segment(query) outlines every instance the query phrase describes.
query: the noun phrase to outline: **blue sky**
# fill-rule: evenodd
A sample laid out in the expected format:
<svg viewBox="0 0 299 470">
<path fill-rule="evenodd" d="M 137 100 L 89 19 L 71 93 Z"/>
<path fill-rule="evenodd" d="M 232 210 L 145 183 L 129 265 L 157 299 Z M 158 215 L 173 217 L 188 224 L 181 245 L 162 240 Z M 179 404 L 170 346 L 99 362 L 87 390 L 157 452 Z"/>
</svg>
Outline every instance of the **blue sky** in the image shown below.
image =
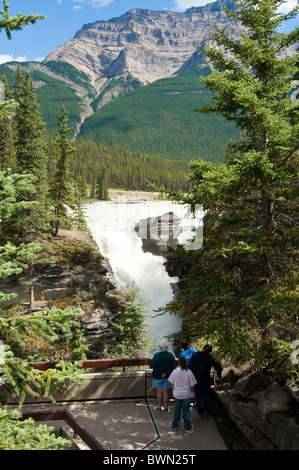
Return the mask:
<svg viewBox="0 0 299 470">
<path fill-rule="evenodd" d="M 12 33 L 12 39 L 8 40 L 4 32 L 0 32 L 0 63 L 15 60 L 21 61 L 28 60 L 41 60 L 49 54 L 56 47 L 72 38 L 75 34 L 84 24 L 94 22 L 98 20 L 107 20 L 113 17 L 117 17 L 134 8 L 157 10 L 167 10 L 181 12 L 192 6 L 201 6 L 214 0 L 9 0 L 11 17 L 19 12 L 26 14 L 32 13 L 46 15 L 46 20 L 40 20 L 34 25 L 30 25 L 21 31 Z M 296 5 L 296 0 L 288 0 L 291 4 Z M 2 8 L 2 0 L 0 0 L 0 11 Z"/>
</svg>

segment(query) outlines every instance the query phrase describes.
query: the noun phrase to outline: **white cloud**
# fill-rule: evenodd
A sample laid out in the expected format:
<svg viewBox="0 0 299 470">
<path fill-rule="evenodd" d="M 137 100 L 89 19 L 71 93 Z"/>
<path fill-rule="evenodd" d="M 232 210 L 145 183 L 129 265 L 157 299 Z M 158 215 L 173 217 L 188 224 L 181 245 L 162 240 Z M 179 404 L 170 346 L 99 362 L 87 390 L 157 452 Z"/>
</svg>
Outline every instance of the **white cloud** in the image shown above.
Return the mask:
<svg viewBox="0 0 299 470">
<path fill-rule="evenodd" d="M 25 62 L 29 60 L 26 56 L 20 56 L 15 58 L 11 55 L 7 54 L 4 54 L 0 55 L 0 64 L 4 64 L 5 63 L 14 61 L 21 62 Z"/>
<path fill-rule="evenodd" d="M 297 0 L 286 0 L 280 7 L 278 11 L 284 14 L 288 13 L 294 8 L 298 5 Z"/>
<path fill-rule="evenodd" d="M 73 0 L 73 4 L 74 2 L 75 4 L 74 8 L 77 10 L 82 8 L 83 5 L 90 5 L 95 8 L 98 8 L 105 7 L 114 2 L 114 0 Z"/>
<path fill-rule="evenodd" d="M 211 3 L 214 1 L 212 0 L 174 0 L 174 8 L 172 8 L 176 11 L 184 11 L 189 8 L 193 7 L 202 6 L 206 5 L 207 3 Z"/>
<path fill-rule="evenodd" d="M 26 56 L 19 56 L 15 58 L 13 55 L 9 54 L 0 54 L 0 64 L 4 64 L 8 62 L 27 62 L 32 61 L 39 62 L 43 61 L 45 57 L 37 57 L 34 59 L 30 59 Z"/>
<path fill-rule="evenodd" d="M 173 0 L 174 6 L 173 10 L 178 11 L 184 11 L 188 8 L 207 5 L 205 4 L 210 3 L 217 0 Z M 279 11 L 284 14 L 290 12 L 292 8 L 296 7 L 298 4 L 297 0 L 286 0 L 280 7 Z"/>
</svg>

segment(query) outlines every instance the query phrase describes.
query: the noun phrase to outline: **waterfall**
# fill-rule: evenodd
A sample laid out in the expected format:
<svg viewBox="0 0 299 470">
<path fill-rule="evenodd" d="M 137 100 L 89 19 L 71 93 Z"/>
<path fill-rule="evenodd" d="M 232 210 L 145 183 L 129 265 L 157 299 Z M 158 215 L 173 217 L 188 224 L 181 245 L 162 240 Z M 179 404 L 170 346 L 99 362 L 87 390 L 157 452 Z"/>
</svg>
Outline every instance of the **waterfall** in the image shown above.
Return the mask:
<svg viewBox="0 0 299 470">
<path fill-rule="evenodd" d="M 85 209 L 86 219 L 92 235 L 102 254 L 109 260 L 118 288 L 126 292 L 134 283 L 139 295 L 139 301 L 144 304 L 147 315 L 146 323 L 151 326 L 152 343 L 151 352 L 155 352 L 158 348 L 159 342 L 172 333 L 180 331 L 181 321 L 178 316 L 168 314 L 162 315 L 157 315 L 157 310 L 163 307 L 173 299 L 173 290 L 171 284 L 178 280 L 169 276 L 164 266 L 165 259 L 161 256 L 154 255 L 149 252 L 144 252 L 142 248 L 142 238 L 136 233 L 136 226 L 140 220 L 150 217 L 157 217 L 169 211 L 175 212 L 181 218 L 186 211 L 183 206 L 167 201 L 158 201 L 128 202 L 120 199 L 116 202 L 106 201 L 93 202 L 86 204 Z"/>
</svg>

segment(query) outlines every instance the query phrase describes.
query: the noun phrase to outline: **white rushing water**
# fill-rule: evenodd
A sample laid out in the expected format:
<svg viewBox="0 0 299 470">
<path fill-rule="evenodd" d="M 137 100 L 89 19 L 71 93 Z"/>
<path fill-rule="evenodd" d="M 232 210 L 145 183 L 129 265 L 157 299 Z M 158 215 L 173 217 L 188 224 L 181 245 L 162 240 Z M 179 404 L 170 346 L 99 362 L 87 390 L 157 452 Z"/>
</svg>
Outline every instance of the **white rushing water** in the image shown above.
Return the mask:
<svg viewBox="0 0 299 470">
<path fill-rule="evenodd" d="M 147 315 L 146 323 L 151 324 L 152 343 L 151 352 L 156 351 L 160 341 L 172 333 L 179 331 L 181 326 L 181 320 L 176 315 L 157 315 L 157 310 L 173 299 L 173 291 L 171 285 L 178 279 L 169 277 L 163 264 L 166 260 L 161 256 L 157 256 L 142 250 L 142 239 L 136 232 L 135 227 L 141 219 L 162 215 L 172 210 L 178 217 L 183 218 L 186 213 L 186 207 L 166 201 L 151 201 L 130 203 L 120 199 L 116 202 L 95 202 L 86 204 L 85 209 L 86 219 L 93 237 L 103 255 L 109 260 L 118 288 L 126 292 L 134 284 L 138 292 L 140 302 L 144 304 Z"/>
</svg>

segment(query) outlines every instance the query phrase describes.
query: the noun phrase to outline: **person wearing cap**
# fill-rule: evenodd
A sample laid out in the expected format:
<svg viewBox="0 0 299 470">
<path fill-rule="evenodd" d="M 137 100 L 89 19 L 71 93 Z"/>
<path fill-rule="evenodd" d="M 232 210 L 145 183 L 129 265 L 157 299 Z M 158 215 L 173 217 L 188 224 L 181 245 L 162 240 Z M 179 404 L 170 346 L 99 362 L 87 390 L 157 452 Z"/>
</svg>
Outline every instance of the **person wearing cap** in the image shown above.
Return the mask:
<svg viewBox="0 0 299 470">
<path fill-rule="evenodd" d="M 168 390 L 171 389 L 171 385 L 168 379 L 171 373 L 176 367 L 176 361 L 174 355 L 168 351 L 168 343 L 166 340 L 162 340 L 159 345 L 160 351 L 156 353 L 153 357 L 149 365 L 150 368 L 153 369 L 153 385 L 157 390 L 157 396 L 158 406 L 155 408 L 159 411 L 163 410 L 162 409 L 162 404 L 164 404 L 164 411 L 169 411 L 168 402 Z"/>
<path fill-rule="evenodd" d="M 218 378 L 221 378 L 222 369 L 221 364 L 214 359 L 211 353 L 213 347 L 207 344 L 204 347 L 202 351 L 198 351 L 191 356 L 190 361 L 190 369 L 193 373 L 197 382 L 194 388 L 195 401 L 197 412 L 197 417 L 200 418 L 207 417 L 209 413 L 210 400 L 211 394 L 211 379 L 210 374 L 212 367 L 216 370 Z"/>
</svg>

